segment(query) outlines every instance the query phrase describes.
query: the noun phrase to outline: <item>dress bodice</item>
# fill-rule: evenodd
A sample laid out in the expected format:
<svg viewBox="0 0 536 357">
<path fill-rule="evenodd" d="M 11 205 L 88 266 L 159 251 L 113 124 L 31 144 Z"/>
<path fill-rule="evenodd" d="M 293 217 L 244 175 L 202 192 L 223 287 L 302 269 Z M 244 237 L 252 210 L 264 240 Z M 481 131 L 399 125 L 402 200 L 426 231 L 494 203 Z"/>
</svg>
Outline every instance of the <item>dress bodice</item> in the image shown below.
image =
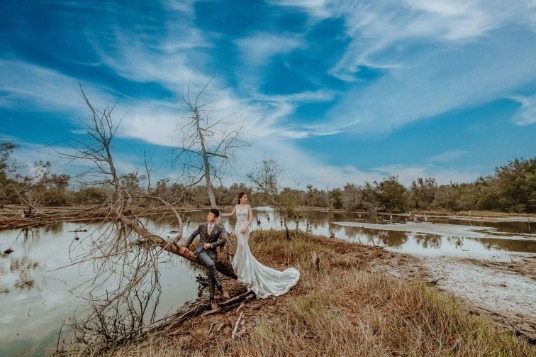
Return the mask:
<svg viewBox="0 0 536 357">
<path fill-rule="evenodd" d="M 246 224 L 247 224 L 248 220 L 249 209 L 249 205 L 237 205 L 236 208 L 237 223 L 235 224 L 240 227 Z"/>
</svg>

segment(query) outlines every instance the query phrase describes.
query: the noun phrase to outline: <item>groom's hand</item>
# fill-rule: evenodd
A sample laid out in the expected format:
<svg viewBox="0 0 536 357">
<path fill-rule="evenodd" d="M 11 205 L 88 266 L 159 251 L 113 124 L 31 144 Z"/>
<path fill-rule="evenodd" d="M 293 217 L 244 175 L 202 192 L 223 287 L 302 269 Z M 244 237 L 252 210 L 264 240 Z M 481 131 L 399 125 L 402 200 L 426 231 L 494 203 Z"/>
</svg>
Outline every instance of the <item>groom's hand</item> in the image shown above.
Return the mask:
<svg viewBox="0 0 536 357">
<path fill-rule="evenodd" d="M 211 249 L 211 244 L 209 243 L 204 243 L 204 249 L 208 250 Z"/>
<path fill-rule="evenodd" d="M 185 247 L 179 247 L 179 252 L 180 254 L 184 254 L 189 250 Z"/>
</svg>

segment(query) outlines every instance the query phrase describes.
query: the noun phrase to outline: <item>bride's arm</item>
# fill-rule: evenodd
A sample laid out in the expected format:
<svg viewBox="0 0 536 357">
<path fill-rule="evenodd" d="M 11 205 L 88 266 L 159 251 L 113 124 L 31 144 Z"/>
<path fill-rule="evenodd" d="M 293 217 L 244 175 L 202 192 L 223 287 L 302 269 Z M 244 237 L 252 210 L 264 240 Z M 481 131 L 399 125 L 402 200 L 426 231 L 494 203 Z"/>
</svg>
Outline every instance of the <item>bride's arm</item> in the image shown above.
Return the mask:
<svg viewBox="0 0 536 357">
<path fill-rule="evenodd" d="M 227 217 L 229 217 L 235 214 L 236 207 L 237 206 L 233 207 L 233 209 L 231 213 L 220 213 L 220 216 Z"/>
</svg>

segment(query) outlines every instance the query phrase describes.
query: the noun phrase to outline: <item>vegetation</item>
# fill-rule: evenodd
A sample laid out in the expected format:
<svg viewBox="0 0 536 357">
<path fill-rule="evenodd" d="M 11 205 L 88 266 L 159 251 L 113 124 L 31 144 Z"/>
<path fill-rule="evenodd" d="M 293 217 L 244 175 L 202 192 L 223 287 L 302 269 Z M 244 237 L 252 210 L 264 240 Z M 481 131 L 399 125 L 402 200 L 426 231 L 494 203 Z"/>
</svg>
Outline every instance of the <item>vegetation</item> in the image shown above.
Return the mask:
<svg viewBox="0 0 536 357">
<path fill-rule="evenodd" d="M 425 210 L 464 211 L 476 210 L 515 213 L 536 213 L 536 159 L 516 159 L 497 168 L 492 176 L 478 178 L 474 183 L 452 183 L 439 186 L 434 178 L 418 178 L 405 188 L 394 175 L 379 182 L 349 183 L 342 188 L 327 190 L 318 189 L 312 185 L 307 185 L 305 190 L 279 186 L 275 191 L 267 185 L 273 182 L 260 180 L 265 176 L 278 182 L 281 171 L 255 171 L 248 175 L 254 187 L 243 184 L 234 184 L 229 187 L 220 186 L 213 189 L 214 200 L 211 195 L 207 196 L 207 188 L 203 185 L 191 186 L 165 179 L 158 181 L 153 187 L 144 185 L 147 177 L 136 172 L 121 175 L 121 185 L 132 194 L 132 203 L 144 206 L 147 202 L 139 198 L 147 194 L 172 201 L 178 205 L 194 207 L 205 206 L 213 206 L 215 201 L 220 205 L 234 205 L 239 191 L 248 191 L 252 202 L 258 205 L 273 205 L 278 202 L 282 209 L 294 209 L 299 206 L 317 207 L 334 209 L 361 210 L 369 212 L 387 212 L 400 213 Z M 70 176 L 64 173 L 52 174 L 49 162 L 37 162 L 30 168 L 23 168 L 10 160 L 10 156 L 17 146 L 10 142 L 0 143 L 0 207 L 6 204 L 21 204 L 28 207 L 43 206 L 65 206 L 79 204 L 98 204 L 103 202 L 109 194 L 109 189 L 106 185 L 96 184 L 85 184 L 69 190 Z M 263 169 L 266 164 L 277 165 L 273 160 L 264 160 L 258 169 Z M 23 175 L 23 169 L 29 173 Z M 282 204 L 291 200 L 291 204 Z M 292 219 L 292 213 L 287 217 Z"/>
<path fill-rule="evenodd" d="M 533 356 L 536 352 L 534 347 L 495 326 L 489 319 L 470 312 L 455 299 L 422 282 L 394 278 L 382 273 L 372 273 L 381 260 L 393 260 L 392 254 L 380 249 L 297 233 L 288 241 L 283 231 L 254 231 L 250 241 L 252 250 L 259 259 L 281 268 L 287 265 L 296 266 L 302 274 L 299 284 L 287 294 L 273 299 L 251 301 L 246 305 L 228 312 L 223 316 L 202 316 L 192 319 L 180 328 L 168 329 L 164 326 L 142 338 L 143 342 L 130 345 L 108 355 L 117 356 L 180 356 L 184 355 L 251 356 L 323 356 L 332 355 L 355 356 L 388 356 L 397 355 L 420 356 Z M 319 269 L 311 261 L 312 250 L 320 257 Z M 243 323 L 236 323 L 241 316 Z"/>
</svg>

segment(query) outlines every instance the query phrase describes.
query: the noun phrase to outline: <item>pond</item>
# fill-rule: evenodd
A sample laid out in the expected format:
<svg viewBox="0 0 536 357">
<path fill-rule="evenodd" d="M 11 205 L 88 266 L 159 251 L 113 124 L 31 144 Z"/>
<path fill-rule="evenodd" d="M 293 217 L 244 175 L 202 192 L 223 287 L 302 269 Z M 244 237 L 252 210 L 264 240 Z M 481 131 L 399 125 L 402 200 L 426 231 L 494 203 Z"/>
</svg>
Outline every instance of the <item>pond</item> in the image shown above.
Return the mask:
<svg viewBox="0 0 536 357">
<path fill-rule="evenodd" d="M 0 255 L 0 356 L 29 355 L 33 356 L 46 355 L 54 351 L 60 330 L 77 308 L 83 307 L 85 303 L 84 297 L 88 292 L 76 287 L 94 274 L 92 264 L 70 265 L 71 258 L 84 250 L 83 237 L 97 230 L 98 226 L 86 226 L 76 223 L 58 223 L 38 228 L 0 231 L 0 252 L 9 252 Z M 303 212 L 301 219 L 296 222 L 289 222 L 289 229 L 307 230 L 314 234 L 379 246 L 411 254 L 474 254 L 481 255 L 507 253 L 536 253 L 536 235 L 531 232 L 531 222 L 499 222 L 491 223 L 469 222 L 465 219 L 430 218 L 425 222 L 410 221 L 404 216 L 380 217 L 349 213 L 337 213 L 312 210 Z M 199 293 L 196 276 L 203 272 L 194 268 L 192 264 L 180 257 L 163 254 L 160 261 L 162 292 L 157 311 L 157 319 L 173 313 L 188 301 L 196 299 Z M 277 212 L 267 206 L 254 209 L 253 229 L 282 229 L 282 222 Z M 171 237 L 176 227 L 173 218 L 154 221 L 149 219 L 145 222 L 156 233 L 163 237 Z M 206 220 L 207 211 L 200 210 L 189 214 L 184 229 L 184 237 L 188 236 L 198 225 Z M 233 229 L 234 219 L 223 218 L 222 222 L 229 231 Z"/>
</svg>

